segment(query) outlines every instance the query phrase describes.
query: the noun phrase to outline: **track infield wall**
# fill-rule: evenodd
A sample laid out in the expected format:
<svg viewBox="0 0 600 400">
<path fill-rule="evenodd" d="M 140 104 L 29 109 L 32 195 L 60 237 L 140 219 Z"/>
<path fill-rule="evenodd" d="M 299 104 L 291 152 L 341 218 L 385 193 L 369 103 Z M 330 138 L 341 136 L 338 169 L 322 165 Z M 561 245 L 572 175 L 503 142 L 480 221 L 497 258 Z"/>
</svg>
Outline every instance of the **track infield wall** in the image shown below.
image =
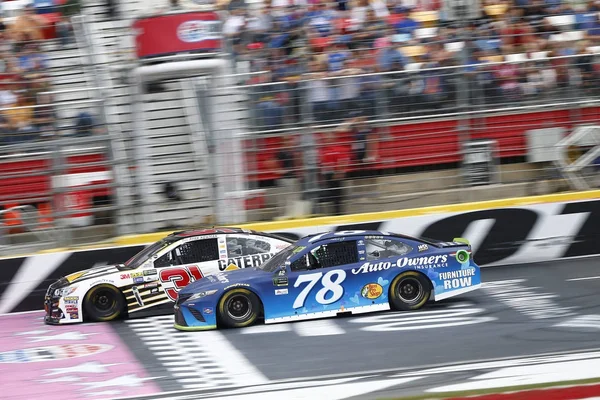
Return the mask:
<svg viewBox="0 0 600 400">
<path fill-rule="evenodd" d="M 330 217 L 249 224 L 240 227 L 281 234 L 293 238 L 331 230 L 380 230 L 449 241 L 456 237 L 463 237 L 469 240 L 473 247 L 475 261 L 482 266 L 508 265 L 596 255 L 600 254 L 600 190 L 569 193 L 403 210 Z M 44 293 L 49 284 L 65 275 L 91 267 L 124 262 L 147 245 L 168 235 L 171 231 L 150 234 L 120 237 L 107 244 L 75 249 L 55 249 L 36 254 L 0 259 L 0 314 L 13 312 L 37 310 L 42 309 Z"/>
</svg>

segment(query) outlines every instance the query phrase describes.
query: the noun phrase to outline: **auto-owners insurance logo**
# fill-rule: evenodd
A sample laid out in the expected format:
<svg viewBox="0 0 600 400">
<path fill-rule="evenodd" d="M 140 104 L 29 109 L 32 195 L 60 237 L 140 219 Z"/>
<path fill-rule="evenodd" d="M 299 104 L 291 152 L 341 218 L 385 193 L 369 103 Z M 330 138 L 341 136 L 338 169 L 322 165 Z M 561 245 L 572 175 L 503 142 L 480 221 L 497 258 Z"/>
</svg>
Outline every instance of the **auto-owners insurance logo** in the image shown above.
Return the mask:
<svg viewBox="0 0 600 400">
<path fill-rule="evenodd" d="M 448 256 L 444 254 L 445 255 L 436 255 L 430 256 L 409 258 L 407 257 L 403 257 L 391 262 L 382 262 L 372 263 L 368 262 L 363 264 L 359 268 L 355 268 L 351 270 L 353 274 L 376 272 L 396 267 L 401 268 L 408 266 L 418 269 L 439 268 L 447 267 Z"/>
<path fill-rule="evenodd" d="M 220 22 L 216 21 L 191 20 L 180 24 L 177 29 L 177 35 L 180 40 L 187 43 L 193 43 L 205 40 L 216 39 L 220 38 L 219 32 L 216 32 Z"/>
</svg>

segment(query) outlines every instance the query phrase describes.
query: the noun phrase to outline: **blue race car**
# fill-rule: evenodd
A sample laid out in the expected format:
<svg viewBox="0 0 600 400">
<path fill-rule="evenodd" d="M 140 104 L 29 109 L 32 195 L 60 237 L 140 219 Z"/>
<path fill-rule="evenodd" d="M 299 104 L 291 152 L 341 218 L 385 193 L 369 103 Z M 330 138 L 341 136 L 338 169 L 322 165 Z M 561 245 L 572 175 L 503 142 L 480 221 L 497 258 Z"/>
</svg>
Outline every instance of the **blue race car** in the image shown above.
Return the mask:
<svg viewBox="0 0 600 400">
<path fill-rule="evenodd" d="M 432 298 L 437 301 L 475 290 L 481 286 L 480 268 L 471 258 L 471 247 L 467 239 L 455 238 L 453 242 L 441 242 L 380 231 L 341 231 L 322 233 L 305 237 L 284 249 L 260 266 L 208 275 L 203 279 L 192 283 L 180 291 L 175 306 L 175 328 L 182 330 L 206 330 L 221 327 L 237 328 L 249 326 L 263 316 L 265 324 L 328 317 L 349 313 L 354 314 L 388 310 L 417 310 Z"/>
</svg>

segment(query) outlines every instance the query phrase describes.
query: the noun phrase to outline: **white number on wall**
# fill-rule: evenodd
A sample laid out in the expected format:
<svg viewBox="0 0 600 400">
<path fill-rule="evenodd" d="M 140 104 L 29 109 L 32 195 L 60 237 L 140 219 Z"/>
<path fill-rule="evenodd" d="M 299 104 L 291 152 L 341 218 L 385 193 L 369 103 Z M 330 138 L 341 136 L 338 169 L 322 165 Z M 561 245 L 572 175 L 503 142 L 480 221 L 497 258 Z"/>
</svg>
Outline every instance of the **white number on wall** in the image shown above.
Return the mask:
<svg viewBox="0 0 600 400">
<path fill-rule="evenodd" d="M 295 289 L 304 283 L 308 283 L 296 298 L 293 304 L 294 309 L 303 307 L 310 292 L 320 280 L 323 287 L 318 291 L 315 297 L 317 302 L 320 304 L 331 304 L 337 301 L 343 296 L 344 292 L 343 288 L 340 284 L 346 279 L 346 272 L 343 270 L 332 270 L 323 275 L 322 272 L 300 275 L 294 284 Z M 332 297 L 327 298 L 330 292 Z M 335 275 L 335 278 L 331 278 Z"/>
</svg>

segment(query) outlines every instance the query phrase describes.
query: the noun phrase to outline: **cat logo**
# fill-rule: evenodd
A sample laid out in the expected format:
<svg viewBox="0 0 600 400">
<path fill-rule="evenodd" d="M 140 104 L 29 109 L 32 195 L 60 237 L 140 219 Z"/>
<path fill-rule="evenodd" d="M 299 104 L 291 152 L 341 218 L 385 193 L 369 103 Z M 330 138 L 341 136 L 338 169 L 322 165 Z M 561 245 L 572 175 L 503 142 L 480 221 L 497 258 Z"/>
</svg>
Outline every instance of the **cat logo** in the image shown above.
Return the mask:
<svg viewBox="0 0 600 400">
<path fill-rule="evenodd" d="M 233 264 L 228 265 L 225 269 L 225 271 L 229 271 L 241 269 L 238 266 L 232 263 Z"/>
</svg>

